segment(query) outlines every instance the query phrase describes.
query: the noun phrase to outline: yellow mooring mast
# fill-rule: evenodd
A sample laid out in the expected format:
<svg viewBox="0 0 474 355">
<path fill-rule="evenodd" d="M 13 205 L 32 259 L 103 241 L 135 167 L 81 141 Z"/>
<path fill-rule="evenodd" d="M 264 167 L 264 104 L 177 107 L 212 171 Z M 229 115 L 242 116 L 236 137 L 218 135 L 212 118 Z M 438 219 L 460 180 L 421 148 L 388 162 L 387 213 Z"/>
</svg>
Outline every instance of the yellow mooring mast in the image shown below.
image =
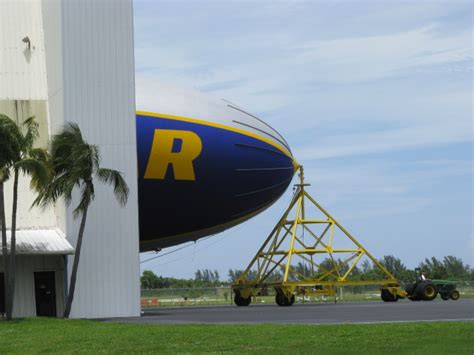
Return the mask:
<svg viewBox="0 0 474 355">
<path fill-rule="evenodd" d="M 406 293 L 401 289 L 399 281 L 374 257 L 337 221 L 314 199 L 305 190 L 304 173 L 304 168 L 299 166 L 299 183 L 295 185 L 296 191 L 288 207 L 244 272 L 233 286 L 235 304 L 239 306 L 248 306 L 252 300 L 252 296 L 265 295 L 271 287 L 276 291 L 275 302 L 281 306 L 291 306 L 295 300 L 295 295 L 319 294 L 335 297 L 337 286 L 354 285 L 380 285 L 382 299 L 388 303 L 406 297 Z M 374 280 L 351 280 L 351 274 L 356 266 L 364 257 L 370 259 L 379 271 L 382 279 Z"/>
</svg>

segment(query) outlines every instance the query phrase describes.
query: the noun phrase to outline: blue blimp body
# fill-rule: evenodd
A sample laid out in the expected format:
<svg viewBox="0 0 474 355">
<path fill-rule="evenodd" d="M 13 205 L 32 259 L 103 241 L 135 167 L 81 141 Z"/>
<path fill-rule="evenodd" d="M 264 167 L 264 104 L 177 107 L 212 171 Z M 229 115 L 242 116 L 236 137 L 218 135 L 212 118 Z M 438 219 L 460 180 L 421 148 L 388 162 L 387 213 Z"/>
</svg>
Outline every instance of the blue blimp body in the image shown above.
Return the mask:
<svg viewBox="0 0 474 355">
<path fill-rule="evenodd" d="M 287 143 L 279 133 L 263 121 L 232 104 L 222 100 L 217 100 L 196 92 L 187 92 L 177 89 L 161 88 L 158 95 L 147 103 L 148 109 L 136 112 L 138 167 L 140 248 L 144 252 L 194 240 L 223 231 L 248 219 L 267 208 L 279 198 L 289 186 L 297 166 Z"/>
</svg>

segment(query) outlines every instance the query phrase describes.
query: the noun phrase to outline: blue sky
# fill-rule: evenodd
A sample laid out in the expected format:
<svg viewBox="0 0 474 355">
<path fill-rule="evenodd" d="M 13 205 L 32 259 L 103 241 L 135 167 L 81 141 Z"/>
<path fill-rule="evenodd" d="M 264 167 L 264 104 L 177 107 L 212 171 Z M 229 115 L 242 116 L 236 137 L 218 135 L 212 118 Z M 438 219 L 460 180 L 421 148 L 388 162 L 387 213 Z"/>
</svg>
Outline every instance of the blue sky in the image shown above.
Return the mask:
<svg viewBox="0 0 474 355">
<path fill-rule="evenodd" d="M 156 81 L 206 92 L 215 97 L 227 99 L 256 114 L 277 129 L 286 138 L 299 162 L 304 165 L 311 193 L 377 257 L 392 254 L 400 257 L 407 266 L 414 267 L 423 257 L 455 255 L 474 265 L 473 198 L 473 5 L 468 1 L 237 1 L 134 1 L 136 82 L 136 97 L 152 91 Z M 291 197 L 291 188 L 277 203 L 264 213 L 237 227 L 168 255 L 143 264 L 141 269 L 150 269 L 163 276 L 192 277 L 197 268 L 217 269 L 225 277 L 229 268 L 244 268 L 274 225 Z M 142 260 L 152 256 L 147 252 L 141 256 Z"/>
</svg>

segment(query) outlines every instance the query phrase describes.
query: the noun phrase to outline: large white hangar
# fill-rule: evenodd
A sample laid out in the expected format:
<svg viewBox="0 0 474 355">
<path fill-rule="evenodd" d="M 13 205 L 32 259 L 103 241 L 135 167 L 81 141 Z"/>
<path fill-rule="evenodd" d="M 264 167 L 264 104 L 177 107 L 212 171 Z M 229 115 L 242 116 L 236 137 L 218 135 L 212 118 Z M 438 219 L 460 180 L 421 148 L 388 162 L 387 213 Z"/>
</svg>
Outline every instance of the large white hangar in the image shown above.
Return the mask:
<svg viewBox="0 0 474 355">
<path fill-rule="evenodd" d="M 86 139 L 100 148 L 103 165 L 123 172 L 130 189 L 128 204 L 123 208 L 117 204 L 108 187 L 96 184 L 96 197 L 89 212 L 71 317 L 80 318 L 127 316 L 138 316 L 140 312 L 138 218 L 136 170 L 137 164 L 136 152 L 133 23 L 132 0 L 105 1 L 0 0 L 0 111 L 20 123 L 34 114 L 40 125 L 39 146 L 46 147 L 49 139 L 66 121 L 78 123 Z M 79 221 L 72 218 L 73 201 L 70 207 L 60 205 L 44 210 L 30 207 L 34 198 L 27 179 L 21 178 L 19 193 L 16 289 L 13 316 L 62 315 L 66 288 L 71 268 Z M 7 226 L 11 226 L 12 187 L 9 181 L 5 187 Z M 0 261 L 0 282 L 3 277 L 3 261 Z M 0 294 L 0 313 L 2 299 Z"/>
</svg>

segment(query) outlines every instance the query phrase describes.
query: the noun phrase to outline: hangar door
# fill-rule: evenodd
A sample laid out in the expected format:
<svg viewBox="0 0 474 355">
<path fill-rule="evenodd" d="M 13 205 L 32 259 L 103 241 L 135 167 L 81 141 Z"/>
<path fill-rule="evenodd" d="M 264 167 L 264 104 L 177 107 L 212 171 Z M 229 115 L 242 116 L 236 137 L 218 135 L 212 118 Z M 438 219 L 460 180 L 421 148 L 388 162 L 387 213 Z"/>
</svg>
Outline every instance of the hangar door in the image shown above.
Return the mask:
<svg viewBox="0 0 474 355">
<path fill-rule="evenodd" d="M 35 293 L 37 316 L 53 317 L 57 317 L 56 310 L 56 300 L 55 277 L 55 272 L 35 272 L 34 275 L 35 289 Z"/>
</svg>

